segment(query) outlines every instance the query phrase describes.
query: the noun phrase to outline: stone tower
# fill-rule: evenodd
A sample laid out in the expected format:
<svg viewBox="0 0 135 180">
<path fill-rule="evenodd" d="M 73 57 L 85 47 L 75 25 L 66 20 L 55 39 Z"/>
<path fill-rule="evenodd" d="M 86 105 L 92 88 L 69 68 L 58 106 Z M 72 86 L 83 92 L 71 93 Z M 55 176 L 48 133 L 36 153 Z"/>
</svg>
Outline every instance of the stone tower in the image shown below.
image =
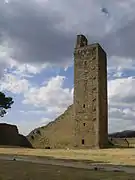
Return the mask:
<svg viewBox="0 0 135 180">
<path fill-rule="evenodd" d="M 80 148 L 103 148 L 107 146 L 108 140 L 108 112 L 107 89 L 107 59 L 105 51 L 101 47 L 98 43 L 94 44 L 88 45 L 88 41 L 84 35 L 77 35 L 77 40 L 75 49 L 74 54 L 74 115 L 75 125 L 74 129 L 75 139 L 74 138 L 75 147 Z"/>
</svg>

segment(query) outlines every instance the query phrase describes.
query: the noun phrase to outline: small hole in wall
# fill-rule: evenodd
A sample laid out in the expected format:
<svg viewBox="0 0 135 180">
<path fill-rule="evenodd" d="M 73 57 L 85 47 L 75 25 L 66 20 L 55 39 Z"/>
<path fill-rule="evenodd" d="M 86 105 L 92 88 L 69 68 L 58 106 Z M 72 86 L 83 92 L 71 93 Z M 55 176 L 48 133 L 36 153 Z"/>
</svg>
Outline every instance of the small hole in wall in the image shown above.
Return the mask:
<svg viewBox="0 0 135 180">
<path fill-rule="evenodd" d="M 87 65 L 87 61 L 84 61 L 84 65 Z"/>
<path fill-rule="evenodd" d="M 48 146 L 46 147 L 44 148 L 46 149 L 52 149 Z"/>
<path fill-rule="evenodd" d="M 92 87 L 92 91 L 95 91 L 96 89 L 96 87 Z"/>
<path fill-rule="evenodd" d="M 31 139 L 35 140 L 34 139 L 34 136 L 32 134 Z"/>
<path fill-rule="evenodd" d="M 82 139 L 82 143 L 84 146 L 84 139 Z"/>
<path fill-rule="evenodd" d="M 85 104 L 83 104 L 83 108 L 85 108 Z"/>
<path fill-rule="evenodd" d="M 83 123 L 84 126 L 87 124 Z"/>
<path fill-rule="evenodd" d="M 96 100 L 96 98 L 94 98 L 93 101 L 94 103 Z"/>
</svg>

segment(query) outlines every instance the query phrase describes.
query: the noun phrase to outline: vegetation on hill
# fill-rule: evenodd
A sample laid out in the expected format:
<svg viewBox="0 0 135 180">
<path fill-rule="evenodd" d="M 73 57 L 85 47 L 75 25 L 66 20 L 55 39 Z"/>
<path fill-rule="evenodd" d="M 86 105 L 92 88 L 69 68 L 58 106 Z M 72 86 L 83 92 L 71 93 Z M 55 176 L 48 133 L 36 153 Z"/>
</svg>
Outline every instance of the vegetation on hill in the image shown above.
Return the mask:
<svg viewBox="0 0 135 180">
<path fill-rule="evenodd" d="M 124 130 L 126 131 L 111 133 L 113 134 L 109 134 L 109 137 L 116 138 L 134 138 L 135 136 L 135 131 L 131 130 Z"/>
</svg>

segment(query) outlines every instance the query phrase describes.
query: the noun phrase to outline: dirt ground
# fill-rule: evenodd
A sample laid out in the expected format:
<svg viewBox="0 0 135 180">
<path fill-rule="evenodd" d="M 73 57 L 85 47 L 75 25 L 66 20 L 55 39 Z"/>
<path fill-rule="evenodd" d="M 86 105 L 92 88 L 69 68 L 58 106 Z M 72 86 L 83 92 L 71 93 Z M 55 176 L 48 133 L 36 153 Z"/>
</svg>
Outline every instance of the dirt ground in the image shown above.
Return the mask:
<svg viewBox="0 0 135 180">
<path fill-rule="evenodd" d="M 135 180 L 135 176 L 131 174 L 127 174 L 123 172 L 109 172 L 95 171 L 82 169 L 72 168 L 63 167 L 59 166 L 45 165 L 30 163 L 26 162 L 8 161 L 1 160 L 0 163 L 0 180 L 45 180 L 45 179 L 50 180 Z"/>
</svg>

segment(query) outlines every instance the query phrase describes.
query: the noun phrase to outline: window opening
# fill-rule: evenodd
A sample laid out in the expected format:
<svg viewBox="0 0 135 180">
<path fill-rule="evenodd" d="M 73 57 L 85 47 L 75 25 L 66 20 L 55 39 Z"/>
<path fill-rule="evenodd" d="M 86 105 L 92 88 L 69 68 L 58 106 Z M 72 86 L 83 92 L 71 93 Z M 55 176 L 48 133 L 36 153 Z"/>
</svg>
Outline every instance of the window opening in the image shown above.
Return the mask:
<svg viewBox="0 0 135 180">
<path fill-rule="evenodd" d="M 87 61 L 84 61 L 84 65 L 87 65 Z"/>
<path fill-rule="evenodd" d="M 84 139 L 82 139 L 82 143 L 84 146 Z"/>
</svg>

